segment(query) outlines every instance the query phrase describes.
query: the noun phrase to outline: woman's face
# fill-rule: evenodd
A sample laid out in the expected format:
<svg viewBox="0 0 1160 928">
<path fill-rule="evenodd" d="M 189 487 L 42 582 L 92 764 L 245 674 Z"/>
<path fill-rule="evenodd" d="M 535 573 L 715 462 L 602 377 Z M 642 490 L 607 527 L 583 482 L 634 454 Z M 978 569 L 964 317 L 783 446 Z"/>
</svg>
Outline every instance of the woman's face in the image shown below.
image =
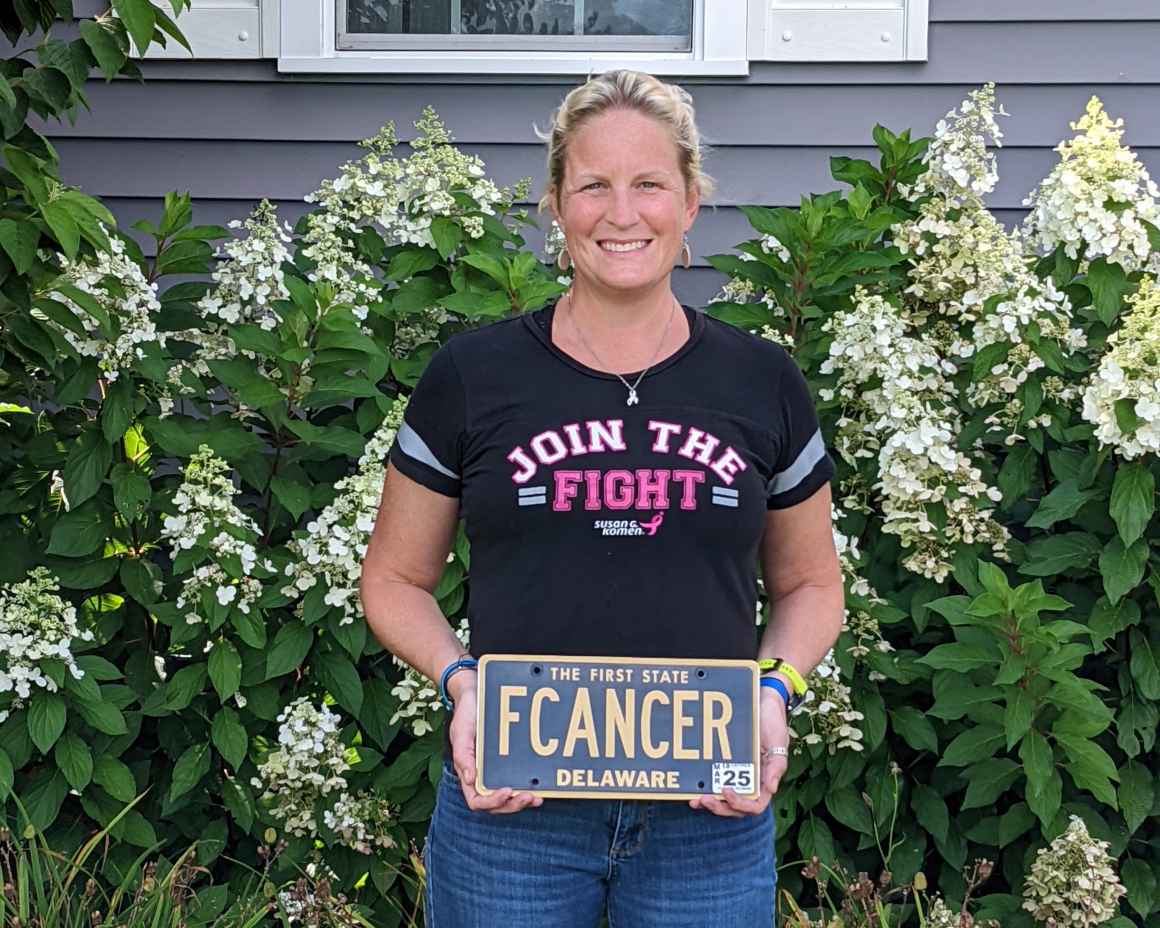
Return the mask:
<svg viewBox="0 0 1160 928">
<path fill-rule="evenodd" d="M 665 127 L 657 120 L 632 110 L 615 109 L 589 119 L 575 132 L 568 147 L 558 207 L 552 210 L 563 229 L 576 277 L 598 288 L 620 291 L 647 291 L 668 277 L 682 248 L 683 236 L 692 223 L 700 205 L 696 190 L 686 190 L 676 147 Z"/>
</svg>

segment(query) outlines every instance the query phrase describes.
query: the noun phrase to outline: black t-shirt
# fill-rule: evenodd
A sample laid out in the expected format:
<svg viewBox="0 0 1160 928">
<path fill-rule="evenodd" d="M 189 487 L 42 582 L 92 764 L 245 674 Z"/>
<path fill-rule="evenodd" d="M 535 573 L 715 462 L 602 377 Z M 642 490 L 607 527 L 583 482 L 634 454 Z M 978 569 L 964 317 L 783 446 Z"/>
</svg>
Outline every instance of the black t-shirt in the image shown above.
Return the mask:
<svg viewBox="0 0 1160 928">
<path fill-rule="evenodd" d="M 415 389 L 388 459 L 404 474 L 440 494 L 458 497 L 471 549 L 469 615 L 471 652 L 643 657 L 754 659 L 756 652 L 755 620 L 757 556 L 768 510 L 793 506 L 811 495 L 834 475 L 804 378 L 784 348 L 686 307 L 691 338 L 650 370 L 639 385 L 639 403 L 627 406 L 628 390 L 615 375 L 589 368 L 554 345 L 550 336 L 554 305 L 543 309 L 455 335 L 435 353 Z"/>
</svg>

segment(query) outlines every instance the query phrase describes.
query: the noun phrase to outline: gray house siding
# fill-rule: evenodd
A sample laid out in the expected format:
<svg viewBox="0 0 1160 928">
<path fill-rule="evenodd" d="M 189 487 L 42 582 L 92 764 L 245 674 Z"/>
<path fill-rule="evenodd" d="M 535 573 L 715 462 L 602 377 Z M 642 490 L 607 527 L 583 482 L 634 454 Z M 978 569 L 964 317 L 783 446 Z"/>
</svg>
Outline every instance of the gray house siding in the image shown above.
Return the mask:
<svg viewBox="0 0 1160 928">
<path fill-rule="evenodd" d="M 924 134 L 973 87 L 993 79 L 1011 119 L 1001 121 L 1006 135 L 1000 157 L 1001 181 L 991 203 L 1006 223 L 1019 221 L 1023 198 L 1056 162 L 1055 147 L 1093 93 L 1126 122 L 1126 138 L 1156 177 L 1160 172 L 1160 1 L 1146 0 L 932 0 L 928 62 L 903 64 L 754 64 L 747 78 L 704 78 L 681 81 L 695 95 L 701 128 L 713 151 L 707 166 L 720 185 L 693 228 L 695 267 L 676 278 L 681 299 L 700 304 L 711 298 L 721 281 L 704 256 L 729 250 L 749 234 L 738 204 L 794 205 L 802 193 L 833 189 L 827 162 L 832 154 L 870 157 L 869 138 L 875 122 Z M 480 155 L 501 184 L 532 175 L 537 195 L 543 181 L 543 150 L 534 133 L 574 81 L 562 78 L 278 74 L 274 61 L 204 61 L 145 61 L 145 82 L 91 80 L 88 90 L 92 113 L 81 113 L 75 125 L 42 126 L 60 152 L 65 179 L 104 199 L 123 225 L 159 214 L 161 196 L 170 189 L 189 190 L 195 199 L 195 222 L 215 224 L 242 217 L 261 196 L 272 200 L 290 222 L 308 208 L 301 198 L 361 151 L 355 144 L 393 118 L 404 141 L 423 105 L 433 104 L 464 149 Z"/>
</svg>

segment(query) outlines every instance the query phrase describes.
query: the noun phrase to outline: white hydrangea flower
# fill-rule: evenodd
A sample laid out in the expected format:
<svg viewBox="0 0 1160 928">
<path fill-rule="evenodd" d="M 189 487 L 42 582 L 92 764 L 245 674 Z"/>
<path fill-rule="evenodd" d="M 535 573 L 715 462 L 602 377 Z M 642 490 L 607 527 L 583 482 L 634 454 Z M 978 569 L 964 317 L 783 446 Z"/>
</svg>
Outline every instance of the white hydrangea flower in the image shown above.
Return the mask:
<svg viewBox="0 0 1160 928">
<path fill-rule="evenodd" d="M 936 194 L 956 206 L 980 201 L 995 188 L 998 178 L 995 155 L 987 149 L 989 144 L 1000 148 L 1002 135 L 995 116 L 1009 116 L 1000 106 L 996 108 L 995 83 L 987 83 L 982 88 L 972 91 L 959 107 L 948 112 L 945 118 L 937 123 L 933 139 L 923 158 L 928 167 L 909 193 L 916 199 L 929 194 Z"/>
<path fill-rule="evenodd" d="M 431 681 L 396 656 L 392 661 L 404 672 L 401 680 L 392 688 L 392 692 L 399 700 L 399 706 L 390 719 L 390 725 L 401 719 L 408 722 L 414 737 L 421 737 L 434 729 L 433 718 L 444 711 L 439 695 L 437 682 Z M 470 640 L 468 621 L 465 617 L 454 631 L 465 650 L 469 648 Z"/>
<path fill-rule="evenodd" d="M 1126 891 L 1114 869 L 1114 861 L 1108 853 L 1109 842 L 1096 840 L 1091 837 L 1083 820 L 1073 813 L 1070 817 L 1068 829 L 1047 846 L 1038 851 L 1025 882 L 1023 908 L 1031 913 L 1035 920 L 1050 928 L 1095 928 L 1116 916 L 1119 910 L 1118 900 Z"/>
<path fill-rule="evenodd" d="M 1121 326 L 1108 337 L 1106 352 L 1083 392 L 1082 418 L 1094 425 L 1096 437 L 1102 446 L 1110 446 L 1125 459 L 1133 459 L 1148 453 L 1160 453 L 1160 287 L 1152 277 L 1143 277 L 1135 294 L 1127 298 L 1131 308 L 1121 317 Z"/>
<path fill-rule="evenodd" d="M 0 585 L 0 694 L 11 694 L 4 716 L 12 709 L 21 706 L 35 687 L 54 693 L 58 688 L 56 681 L 45 673 L 41 662 L 47 660 L 61 661 L 75 679 L 84 677 L 72 653 L 72 642 L 93 640 L 92 631 L 79 629 L 75 607 L 56 594 L 59 589 L 58 581 L 45 567 L 37 566 L 27 573 L 24 580 L 13 584 Z"/>
<path fill-rule="evenodd" d="M 377 848 L 388 849 L 396 847 L 396 841 L 385 827 L 394 820 L 394 809 L 386 799 L 367 793 L 355 795 L 344 793 L 330 810 L 325 811 L 323 816 L 326 826 L 337 834 L 344 845 L 362 854 L 372 854 Z"/>
<path fill-rule="evenodd" d="M 157 286 L 146 279 L 141 269 L 126 252 L 124 242 L 108 234 L 109 248 L 83 260 L 74 262 L 61 255 L 63 270 L 60 281 L 88 294 L 98 303 L 108 318 L 113 331 L 110 336 L 101 331 L 100 323 L 86 310 L 60 291 L 52 290 L 46 296 L 69 307 L 86 333 L 83 337 L 51 320 L 47 320 L 81 356 L 97 358 L 99 368 L 105 380 L 111 382 L 130 369 L 136 361 L 144 356 L 143 346 L 152 343 L 164 346 L 167 336 L 157 330 L 156 323 L 161 307 L 157 297 Z M 112 278 L 124 293 L 111 292 L 104 278 Z"/>
<path fill-rule="evenodd" d="M 386 474 L 387 456 L 403 418 L 407 397 L 400 396 L 366 446 L 355 473 L 336 482 L 336 498 L 307 525 L 305 531 L 295 531 L 288 548 L 294 559 L 285 567 L 285 574 L 293 580 L 283 588 L 282 593 L 297 598 L 320 582 L 327 586 L 326 603 L 344 610 L 339 624 L 350 624 L 364 618 L 358 588 L 363 562 L 376 519 Z"/>
<path fill-rule="evenodd" d="M 340 717 L 324 705 L 314 706 L 308 697 L 300 697 L 287 706 L 277 718 L 279 724 L 278 746 L 258 768 L 258 776 L 251 780 L 253 787 L 264 790 L 259 799 L 268 806 L 272 818 L 281 822 L 287 833 L 302 837 L 317 836 L 316 810 L 329 795 L 346 791 L 347 781 L 343 775 L 351 767 L 346 758 L 346 750 L 339 739 Z"/>
<path fill-rule="evenodd" d="M 338 301 L 352 306 L 357 317 L 365 319 L 371 303 L 380 298 L 380 287 L 369 265 L 359 257 L 352 240 L 365 225 L 378 226 L 388 245 L 407 244 L 436 247 L 431 223 L 439 217 L 459 219 L 471 239 L 483 236 L 485 219 L 527 195 L 526 185 L 501 189 L 485 177 L 483 161 L 460 152 L 432 108 L 426 107 L 415 126 L 419 135 L 411 142 L 412 154 L 402 161 L 391 156 L 398 143 L 393 123 L 386 126 L 375 136 L 360 143 L 369 152 L 362 159 L 344 164 L 337 179 L 324 181 L 320 189 L 305 198 L 307 202 L 319 204 L 323 208 L 308 217 L 303 254 L 318 264 L 309 279 L 330 281 L 336 286 Z M 462 205 L 455 195 L 466 194 L 475 204 L 471 209 Z"/>
<path fill-rule="evenodd" d="M 268 330 L 274 329 L 281 320 L 270 304 L 275 301 L 288 299 L 290 295 L 284 283 L 283 264 L 291 260 L 291 252 L 286 246 L 292 241 L 289 223 L 279 223 L 275 207 L 264 198 L 244 221 L 233 220 L 229 224 L 229 228 L 245 228 L 246 235 L 233 239 L 218 248 L 218 257 L 223 259 L 212 276 L 217 285 L 198 302 L 198 308 L 206 318 L 215 317 L 228 324 L 252 323 Z"/>
<path fill-rule="evenodd" d="M 232 605 L 247 614 L 262 593 L 262 584 L 255 575 L 259 570 L 259 556 L 255 545 L 260 532 L 257 523 L 238 508 L 234 501 L 237 491 L 230 477 L 230 466 L 215 455 L 210 447 L 202 444 L 185 467 L 182 483 L 173 498 L 176 514 L 165 516 L 160 537 L 171 544 L 171 555 L 175 558 L 183 551 L 199 548 L 205 549 L 210 562 L 198 565 L 185 579 L 177 603 L 178 609 L 186 609 L 185 618 L 190 625 L 204 621 L 201 601 L 203 592 L 210 589 L 221 605 Z M 219 558 L 236 557 L 241 573 L 236 577 L 222 565 Z M 260 569 L 272 569 L 270 562 L 265 560 Z"/>
<path fill-rule="evenodd" d="M 1071 123 L 1071 128 L 1080 134 L 1056 147 L 1061 159 L 1048 177 L 1022 202 L 1031 209 L 1024 222 L 1030 244 L 1050 253 L 1061 243 L 1069 257 L 1077 258 L 1083 248 L 1085 261 L 1103 257 L 1130 272 L 1146 266 L 1151 248 L 1143 222 L 1160 223 L 1160 190 L 1134 152 L 1121 144 L 1123 120 L 1111 120 L 1098 97 L 1092 96 L 1080 121 Z"/>
<path fill-rule="evenodd" d="M 792 711 L 791 718 L 803 718 L 809 722 L 809 729 L 804 735 L 792 730 L 794 753 L 800 753 L 805 744 L 824 744 L 829 754 L 833 754 L 844 748 L 859 752 L 863 750 L 863 733 L 856 723 L 864 719 L 864 715 L 853 707 L 850 688 L 841 681 L 841 672 L 831 649 L 806 679 L 808 688 L 801 703 Z"/>
<path fill-rule="evenodd" d="M 971 460 L 954 445 L 962 424 L 955 391 L 949 379 L 956 369 L 917 332 L 910 330 L 901 311 L 882 297 L 857 288 L 853 309 L 832 315 L 823 328 L 833 336 L 829 355 L 819 368 L 822 374 L 836 374 L 836 393 L 844 405 L 834 446 L 853 465 L 861 458 L 877 458 L 879 479 L 872 489 L 879 492 L 885 532 L 898 535 L 904 548 L 913 549 L 903 562 L 907 569 L 940 582 L 949 573 L 956 543 L 988 543 L 996 555 L 1004 555 L 1008 533 L 994 518 L 993 495 Z M 928 514 L 927 506 L 940 506 L 945 516 L 945 527 L 938 530 Z"/>
</svg>

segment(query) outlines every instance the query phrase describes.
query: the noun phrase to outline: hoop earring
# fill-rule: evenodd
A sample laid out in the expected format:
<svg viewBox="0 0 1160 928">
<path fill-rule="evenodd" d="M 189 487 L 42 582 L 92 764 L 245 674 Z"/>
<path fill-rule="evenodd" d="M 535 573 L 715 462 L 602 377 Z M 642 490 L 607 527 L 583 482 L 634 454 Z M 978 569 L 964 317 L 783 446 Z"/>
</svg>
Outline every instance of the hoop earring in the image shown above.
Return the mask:
<svg viewBox="0 0 1160 928">
<path fill-rule="evenodd" d="M 683 240 L 683 265 L 685 269 L 689 269 L 691 265 L 692 257 L 690 244 L 686 233 Z"/>
<path fill-rule="evenodd" d="M 558 254 L 556 261 L 557 266 L 562 273 L 568 271 L 571 266 L 570 256 L 566 247 L 563 247 Z"/>
</svg>

